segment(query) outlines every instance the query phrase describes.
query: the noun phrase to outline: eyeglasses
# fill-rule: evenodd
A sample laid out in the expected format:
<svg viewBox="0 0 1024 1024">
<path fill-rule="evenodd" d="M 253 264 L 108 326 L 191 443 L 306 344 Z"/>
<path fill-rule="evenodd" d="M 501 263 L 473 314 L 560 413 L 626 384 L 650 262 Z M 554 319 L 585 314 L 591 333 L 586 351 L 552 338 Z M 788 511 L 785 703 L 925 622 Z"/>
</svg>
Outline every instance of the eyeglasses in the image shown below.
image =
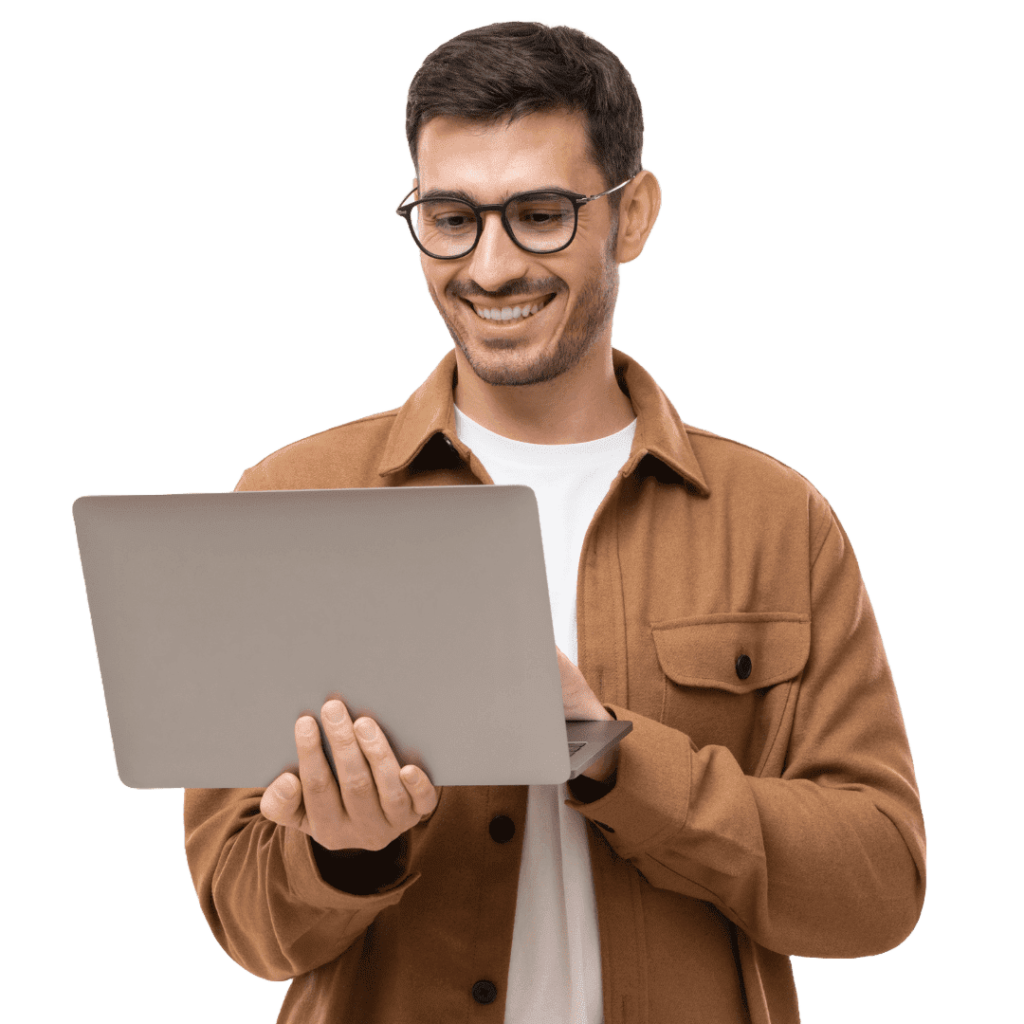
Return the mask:
<svg viewBox="0 0 1024 1024">
<path fill-rule="evenodd" d="M 550 254 L 566 248 L 573 240 L 577 231 L 579 210 L 584 204 L 615 192 L 629 183 L 632 178 L 606 191 L 592 196 L 558 190 L 548 190 L 520 193 L 500 204 L 479 205 L 462 198 L 442 195 L 404 204 L 417 189 L 412 189 L 395 212 L 406 219 L 415 242 L 423 252 L 435 259 L 457 259 L 468 255 L 479 242 L 483 229 L 482 212 L 500 211 L 503 226 L 514 243 L 525 251 L 538 254 Z"/>
</svg>

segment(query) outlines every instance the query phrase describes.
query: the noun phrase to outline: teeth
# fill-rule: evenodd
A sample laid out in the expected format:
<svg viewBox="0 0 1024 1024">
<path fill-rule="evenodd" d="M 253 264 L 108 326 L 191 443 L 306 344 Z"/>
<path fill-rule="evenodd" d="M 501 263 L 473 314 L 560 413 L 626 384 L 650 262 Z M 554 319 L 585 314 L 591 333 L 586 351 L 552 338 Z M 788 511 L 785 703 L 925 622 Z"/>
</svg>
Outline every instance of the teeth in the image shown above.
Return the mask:
<svg viewBox="0 0 1024 1024">
<path fill-rule="evenodd" d="M 542 300 L 529 306 L 503 307 L 499 309 L 484 307 L 473 306 L 476 313 L 482 318 L 492 320 L 499 320 L 504 321 L 525 318 L 539 311 L 546 303 Z"/>
</svg>

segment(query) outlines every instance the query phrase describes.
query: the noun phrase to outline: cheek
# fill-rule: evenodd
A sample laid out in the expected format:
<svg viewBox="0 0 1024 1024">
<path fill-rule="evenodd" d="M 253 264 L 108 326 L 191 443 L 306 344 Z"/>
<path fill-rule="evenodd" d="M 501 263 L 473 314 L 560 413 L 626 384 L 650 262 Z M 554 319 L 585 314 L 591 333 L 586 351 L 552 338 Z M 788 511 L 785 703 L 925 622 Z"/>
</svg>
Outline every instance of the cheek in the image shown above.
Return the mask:
<svg viewBox="0 0 1024 1024">
<path fill-rule="evenodd" d="M 424 276 L 429 292 L 436 302 L 447 297 L 445 293 L 446 286 L 449 279 L 445 276 L 437 273 L 436 268 L 429 265 L 427 257 L 423 257 L 422 263 Z"/>
<path fill-rule="evenodd" d="M 441 303 L 443 295 L 443 289 L 439 291 L 437 287 L 435 279 L 430 275 L 425 273 L 424 278 L 428 294 L 435 307 L 440 311 Z"/>
<path fill-rule="evenodd" d="M 436 309 L 447 324 L 451 327 L 457 323 L 464 323 L 469 322 L 464 319 L 469 311 L 462 300 L 448 293 L 447 288 L 452 279 L 450 275 L 429 275 L 426 281 L 429 294 Z"/>
</svg>

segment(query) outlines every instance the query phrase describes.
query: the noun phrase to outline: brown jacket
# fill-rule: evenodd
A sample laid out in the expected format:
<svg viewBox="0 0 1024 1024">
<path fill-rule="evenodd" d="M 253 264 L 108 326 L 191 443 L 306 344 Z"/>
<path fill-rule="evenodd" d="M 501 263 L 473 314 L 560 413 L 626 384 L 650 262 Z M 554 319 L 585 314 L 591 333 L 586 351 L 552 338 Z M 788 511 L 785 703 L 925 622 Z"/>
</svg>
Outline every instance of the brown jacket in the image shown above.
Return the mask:
<svg viewBox="0 0 1024 1024">
<path fill-rule="evenodd" d="M 911 756 L 883 647 L 850 543 L 828 504 L 802 476 L 759 452 L 685 424 L 643 368 L 615 351 L 616 373 L 639 418 L 631 454 L 591 522 L 581 553 L 577 588 L 579 669 L 610 711 L 634 727 L 622 744 L 615 786 L 598 800 L 570 802 L 586 818 L 599 916 L 605 1024 L 724 1024 L 797 1022 L 797 1000 L 788 956 L 855 957 L 886 952 L 908 937 L 919 916 L 924 896 L 925 840 Z M 303 833 L 271 824 L 257 811 L 262 790 L 188 790 L 185 795 L 185 851 L 204 913 L 220 944 L 245 968 L 266 979 L 292 978 L 280 1022 L 499 1022 L 503 1017 L 526 803 L 526 787 L 446 787 L 432 816 L 382 853 L 346 861 L 315 848 Z M 337 427 L 283 448 L 243 474 L 240 490 L 471 484 L 492 482 L 480 462 L 456 437 L 452 399 L 453 351 L 402 408 Z M 512 840 L 488 829 L 500 815 L 516 826 Z"/>
</svg>

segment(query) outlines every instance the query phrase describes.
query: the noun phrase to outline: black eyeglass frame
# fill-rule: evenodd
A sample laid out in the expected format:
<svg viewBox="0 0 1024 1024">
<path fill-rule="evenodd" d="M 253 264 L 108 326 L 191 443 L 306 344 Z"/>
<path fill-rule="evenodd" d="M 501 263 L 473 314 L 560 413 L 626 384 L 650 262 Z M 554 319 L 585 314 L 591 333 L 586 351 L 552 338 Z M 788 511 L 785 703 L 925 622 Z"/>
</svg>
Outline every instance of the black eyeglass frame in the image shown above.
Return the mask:
<svg viewBox="0 0 1024 1024">
<path fill-rule="evenodd" d="M 476 204 L 460 196 L 440 195 L 406 204 L 405 200 L 417 190 L 416 186 L 410 191 L 396 210 L 396 214 L 405 218 L 414 241 L 420 250 L 433 259 L 448 260 L 465 258 L 475 249 L 482 235 L 483 229 L 482 212 L 500 211 L 502 224 L 508 236 L 521 249 L 534 255 L 550 255 L 563 250 L 571 244 L 578 230 L 579 210 L 585 204 L 613 193 L 624 187 L 632 181 L 633 177 L 604 192 L 590 196 L 558 189 L 541 189 L 518 193 L 501 204 Z M 507 218 L 507 209 L 510 204 L 531 196 L 548 196 L 555 195 L 572 200 L 574 212 L 574 224 L 572 234 L 566 243 L 556 249 L 542 250 L 531 249 L 519 242 L 515 236 Z M 472 209 L 476 218 L 477 230 L 475 240 L 466 251 L 456 256 L 439 256 L 428 251 L 419 240 L 413 224 L 411 215 L 415 207 L 424 203 L 438 201 L 446 198 L 460 202 Z"/>
</svg>

